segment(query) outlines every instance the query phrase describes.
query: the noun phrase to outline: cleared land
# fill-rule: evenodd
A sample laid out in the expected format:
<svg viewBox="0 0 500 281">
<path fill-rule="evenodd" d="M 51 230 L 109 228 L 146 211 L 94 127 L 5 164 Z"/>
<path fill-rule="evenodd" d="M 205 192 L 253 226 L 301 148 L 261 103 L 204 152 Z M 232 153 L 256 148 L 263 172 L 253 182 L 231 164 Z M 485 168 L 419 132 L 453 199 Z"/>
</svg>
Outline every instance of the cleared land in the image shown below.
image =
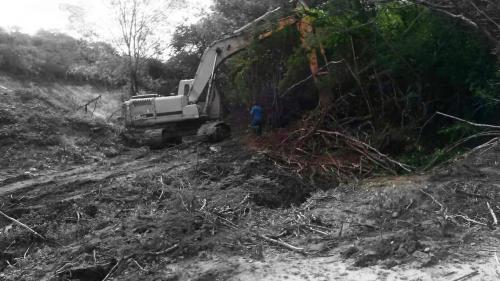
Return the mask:
<svg viewBox="0 0 500 281">
<path fill-rule="evenodd" d="M 494 280 L 500 278 L 500 266 L 496 254 L 500 236 L 492 216 L 500 211 L 500 145 L 493 142 L 429 174 L 378 178 L 343 184 L 325 182 L 313 185 L 264 153 L 248 147 L 246 142 L 238 138 L 212 145 L 189 141 L 179 146 L 153 150 L 142 147 L 128 147 L 122 141 L 115 127 L 84 114 L 74 116 L 74 107 L 47 104 L 47 97 L 34 90 L 7 89 L 2 94 L 9 103 L 1 103 L 0 128 L 3 158 L 0 177 L 0 210 L 11 219 L 0 214 L 0 279 L 5 280 L 372 280 Z M 74 139 L 73 147 L 64 142 L 40 142 L 51 136 L 60 139 Z M 89 95 L 75 106 L 95 96 Z M 66 155 L 81 155 L 73 159 Z"/>
</svg>

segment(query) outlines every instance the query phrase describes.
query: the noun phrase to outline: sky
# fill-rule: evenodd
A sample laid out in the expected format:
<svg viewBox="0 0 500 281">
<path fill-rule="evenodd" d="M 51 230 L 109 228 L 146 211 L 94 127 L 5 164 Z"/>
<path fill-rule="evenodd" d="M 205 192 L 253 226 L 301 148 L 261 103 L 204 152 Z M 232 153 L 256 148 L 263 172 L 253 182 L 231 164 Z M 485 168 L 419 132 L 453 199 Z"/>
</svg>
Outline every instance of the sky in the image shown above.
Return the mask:
<svg viewBox="0 0 500 281">
<path fill-rule="evenodd" d="M 117 31 L 113 29 L 114 24 L 111 10 L 110 9 L 110 0 L 0 0 L 0 27 L 12 30 L 13 28 L 25 33 L 33 34 L 42 29 L 67 33 L 73 36 L 79 36 L 72 28 L 71 30 L 68 18 L 68 13 L 61 9 L 62 4 L 69 4 L 78 5 L 84 7 L 86 12 L 87 21 L 96 27 L 102 40 L 107 41 Z M 208 10 L 212 0 L 185 0 L 187 7 L 183 9 L 175 11 L 169 18 L 170 24 L 173 26 L 183 23 L 195 22 L 200 17 L 200 13 L 204 10 Z"/>
</svg>

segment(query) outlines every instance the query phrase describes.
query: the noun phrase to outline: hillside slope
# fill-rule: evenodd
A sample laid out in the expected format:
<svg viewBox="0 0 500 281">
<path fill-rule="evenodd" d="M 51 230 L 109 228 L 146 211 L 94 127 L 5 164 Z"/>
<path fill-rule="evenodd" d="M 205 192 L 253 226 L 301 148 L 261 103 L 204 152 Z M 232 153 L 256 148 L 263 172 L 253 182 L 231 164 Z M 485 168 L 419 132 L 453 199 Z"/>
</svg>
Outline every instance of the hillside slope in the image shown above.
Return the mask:
<svg viewBox="0 0 500 281">
<path fill-rule="evenodd" d="M 0 153 L 4 156 L 0 164 L 0 182 L 6 180 L 13 173 L 18 173 L 20 169 L 25 171 L 26 177 L 35 174 L 41 170 L 59 170 L 75 164 L 82 164 L 92 162 L 108 155 L 116 154 L 115 131 L 107 120 L 116 119 L 119 115 L 121 93 L 98 89 L 89 85 L 43 84 L 32 82 L 23 82 L 0 75 Z M 96 102 L 90 103 L 86 111 L 83 105 L 96 98 Z"/>
</svg>

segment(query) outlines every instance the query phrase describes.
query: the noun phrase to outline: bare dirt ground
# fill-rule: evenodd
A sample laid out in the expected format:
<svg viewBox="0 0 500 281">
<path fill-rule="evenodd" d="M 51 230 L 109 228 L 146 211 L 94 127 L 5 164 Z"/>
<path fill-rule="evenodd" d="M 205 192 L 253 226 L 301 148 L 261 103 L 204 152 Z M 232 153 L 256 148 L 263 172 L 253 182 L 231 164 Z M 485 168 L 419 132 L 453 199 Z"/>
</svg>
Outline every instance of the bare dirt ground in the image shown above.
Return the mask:
<svg viewBox="0 0 500 281">
<path fill-rule="evenodd" d="M 0 189 L 1 210 L 29 226 L 45 238 L 37 237 L 15 223 L 2 218 L 1 242 L 3 271 L 0 276 L 6 280 L 103 280 L 110 271 L 112 280 L 466 280 L 458 278 L 471 274 L 469 280 L 494 280 L 498 278 L 495 256 L 500 234 L 493 226 L 486 201 L 497 211 L 499 170 L 495 167 L 500 150 L 496 145 L 474 162 L 474 154 L 435 175 L 382 178 L 316 190 L 261 154 L 245 150 L 236 139 L 216 145 L 190 144 L 161 150 L 133 149 L 113 158 L 67 171 L 53 173 L 3 185 Z"/>
<path fill-rule="evenodd" d="M 500 264 L 496 256 L 500 235 L 492 217 L 500 212 L 500 144 L 493 142 L 475 150 L 463 157 L 428 174 L 378 178 L 341 184 L 334 180 L 312 185 L 308 179 L 299 177 L 282 164 L 276 162 L 262 152 L 251 150 L 237 137 L 212 146 L 190 140 L 179 146 L 155 150 L 126 147 L 106 124 L 94 133 L 89 125 L 99 121 L 83 120 L 84 126 L 57 133 L 63 136 L 85 133 L 87 142 L 76 147 L 81 154 L 96 156 L 80 163 L 68 161 L 63 165 L 57 153 L 59 145 L 42 144 L 18 146 L 17 141 L 3 146 L 11 149 L 10 164 L 1 167 L 3 177 L 0 181 L 0 210 L 10 218 L 0 214 L 0 280 L 499 280 Z M 56 163 L 49 168 L 26 171 L 26 157 L 14 158 L 36 149 L 46 158 L 33 158 L 33 164 Z M 0 123 L 0 131 L 27 123 L 17 116 L 9 123 Z M 96 145 L 103 140 L 108 141 L 105 146 Z M 103 148 L 116 153 L 103 154 Z"/>
</svg>

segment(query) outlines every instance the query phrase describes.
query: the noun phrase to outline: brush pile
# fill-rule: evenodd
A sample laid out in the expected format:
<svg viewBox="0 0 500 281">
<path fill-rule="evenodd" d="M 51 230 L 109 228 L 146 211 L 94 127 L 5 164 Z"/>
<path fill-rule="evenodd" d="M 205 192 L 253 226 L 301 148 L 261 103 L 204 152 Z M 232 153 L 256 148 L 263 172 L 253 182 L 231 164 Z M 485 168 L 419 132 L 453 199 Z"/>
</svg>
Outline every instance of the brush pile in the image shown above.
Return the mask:
<svg viewBox="0 0 500 281">
<path fill-rule="evenodd" d="M 293 130 L 279 130 L 262 137 L 257 141 L 259 146 L 267 148 L 266 152 L 270 157 L 293 167 L 296 173 L 302 176 L 308 174 L 313 176 L 317 175 L 332 176 L 341 180 L 346 180 L 356 178 L 365 178 L 377 173 L 383 173 L 395 175 L 402 172 L 410 172 L 412 168 L 391 158 L 377 149 L 370 141 L 371 136 L 358 129 L 350 129 L 334 125 L 338 123 L 330 121 L 331 116 L 317 116 L 313 113 L 303 120 Z"/>
</svg>

